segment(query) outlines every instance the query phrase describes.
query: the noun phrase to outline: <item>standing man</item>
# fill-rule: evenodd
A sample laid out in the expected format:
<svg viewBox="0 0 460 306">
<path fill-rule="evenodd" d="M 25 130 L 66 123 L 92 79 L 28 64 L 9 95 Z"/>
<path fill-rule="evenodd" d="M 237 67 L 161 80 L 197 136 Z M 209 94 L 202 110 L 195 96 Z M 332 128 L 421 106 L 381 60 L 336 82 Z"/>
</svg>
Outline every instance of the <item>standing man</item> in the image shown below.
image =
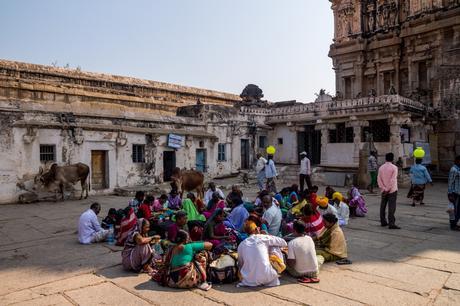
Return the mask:
<svg viewBox="0 0 460 306">
<path fill-rule="evenodd" d="M 256 156 L 257 160 L 256 168 L 257 178 L 257 183 L 260 191 L 264 190 L 265 174 L 265 167 L 267 160 L 259 153 L 258 152 Z"/>
<path fill-rule="evenodd" d="M 81 244 L 89 244 L 97 242 L 102 242 L 106 240 L 110 231 L 102 229 L 97 217 L 101 209 L 100 203 L 93 203 L 88 210 L 87 210 L 81 215 L 79 219 L 78 230 L 78 239 Z"/>
<path fill-rule="evenodd" d="M 448 184 L 448 198 L 450 202 L 454 204 L 454 212 L 453 219 L 451 218 L 450 222 L 450 226 L 451 230 L 459 231 L 460 227 L 457 225 L 460 218 L 460 155 L 455 158 L 455 163 L 452 167 L 449 173 Z"/>
<path fill-rule="evenodd" d="M 310 161 L 307 156 L 307 153 L 304 151 L 300 153 L 301 162 L 300 163 L 300 173 L 299 171 L 300 191 L 303 192 L 304 190 L 304 184 L 306 181 L 309 191 L 312 187 L 311 180 L 310 176 L 311 174 L 311 166 Z"/>
<path fill-rule="evenodd" d="M 374 193 L 374 188 L 377 187 L 377 169 L 378 171 L 377 155 L 376 151 L 371 151 L 368 160 L 368 171 L 370 178 L 370 183 L 368 187 L 368 189 L 370 193 Z"/>
<path fill-rule="evenodd" d="M 378 184 L 381 191 L 381 197 L 380 216 L 381 226 L 389 226 L 389 229 L 401 229 L 395 223 L 395 216 L 394 216 L 396 209 L 397 192 L 398 188 L 397 184 L 398 168 L 393 164 L 394 158 L 394 153 L 387 153 L 385 157 L 386 161 L 379 169 L 378 174 Z M 386 217 L 386 209 L 388 203 L 388 223 Z"/>
</svg>

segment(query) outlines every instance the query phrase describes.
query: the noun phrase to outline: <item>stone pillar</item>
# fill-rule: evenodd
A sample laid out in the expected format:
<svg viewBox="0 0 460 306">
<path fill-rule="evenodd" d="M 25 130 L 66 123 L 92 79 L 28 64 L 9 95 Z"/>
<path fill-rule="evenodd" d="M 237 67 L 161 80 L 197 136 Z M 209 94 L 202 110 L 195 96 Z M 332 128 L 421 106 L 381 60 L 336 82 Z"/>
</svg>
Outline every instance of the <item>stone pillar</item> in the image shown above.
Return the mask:
<svg viewBox="0 0 460 306">
<path fill-rule="evenodd" d="M 394 154 L 395 158 L 395 162 L 400 157 L 402 157 L 400 153 L 402 144 L 401 143 L 400 129 L 403 124 L 409 125 L 412 123 L 410 117 L 410 115 L 406 114 L 401 114 L 399 115 L 393 115 L 389 118 L 390 132 L 390 138 L 391 152 Z"/>
<path fill-rule="evenodd" d="M 324 123 L 320 118 L 315 125 L 315 130 L 320 130 L 321 132 L 321 158 L 320 163 L 321 165 L 326 164 L 327 164 L 327 155 L 326 157 L 327 149 L 327 145 L 329 141 L 329 129 L 335 129 L 335 125 L 334 124 L 330 124 Z"/>
<path fill-rule="evenodd" d="M 353 140 L 354 144 L 353 163 L 357 165 L 359 164 L 359 153 L 361 145 L 361 141 L 362 127 L 364 127 L 369 126 L 369 122 L 366 120 L 357 120 L 356 116 L 351 116 L 349 120 L 346 124 L 346 127 L 353 127 L 353 131 L 354 135 Z"/>
</svg>

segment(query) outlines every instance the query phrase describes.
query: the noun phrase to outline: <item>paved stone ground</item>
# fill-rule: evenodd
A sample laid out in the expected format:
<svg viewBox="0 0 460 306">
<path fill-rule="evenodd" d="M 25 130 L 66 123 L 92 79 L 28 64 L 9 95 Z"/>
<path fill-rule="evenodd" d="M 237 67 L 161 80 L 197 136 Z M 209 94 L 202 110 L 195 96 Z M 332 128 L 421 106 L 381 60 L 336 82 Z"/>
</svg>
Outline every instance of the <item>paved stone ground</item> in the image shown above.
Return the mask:
<svg viewBox="0 0 460 306">
<path fill-rule="evenodd" d="M 345 231 L 352 265 L 346 266 L 326 264 L 321 271 L 319 284 L 304 285 L 287 276 L 282 276 L 282 285 L 275 288 L 261 288 L 253 289 L 237 288 L 233 285 L 215 286 L 209 293 L 198 290 L 177 290 L 160 287 L 144 274 L 139 275 L 123 271 L 120 265 L 120 250 L 104 244 L 86 246 L 78 245 L 76 237 L 76 226 L 79 214 L 87 208 L 92 201 L 98 201 L 104 206 L 101 215 L 105 215 L 110 207 L 120 208 L 126 205 L 127 198 L 111 196 L 95 197 L 82 201 L 72 201 L 23 205 L 0 205 L 0 280 L 0 305 L 18 304 L 27 305 L 145 305 L 149 304 L 160 305 L 291 305 L 295 304 L 322 305 L 356 305 L 360 304 L 383 305 L 460 305 L 460 233 L 449 231 L 447 224 L 445 184 L 440 184 L 427 190 L 426 206 L 412 208 L 404 196 L 408 190 L 401 190 L 397 210 L 397 223 L 404 229 L 394 230 L 380 227 L 378 219 L 379 197 L 370 195 L 365 195 L 370 211 L 368 217 L 352 219 Z M 254 193 L 253 189 L 242 189 L 251 198 Z"/>
</svg>

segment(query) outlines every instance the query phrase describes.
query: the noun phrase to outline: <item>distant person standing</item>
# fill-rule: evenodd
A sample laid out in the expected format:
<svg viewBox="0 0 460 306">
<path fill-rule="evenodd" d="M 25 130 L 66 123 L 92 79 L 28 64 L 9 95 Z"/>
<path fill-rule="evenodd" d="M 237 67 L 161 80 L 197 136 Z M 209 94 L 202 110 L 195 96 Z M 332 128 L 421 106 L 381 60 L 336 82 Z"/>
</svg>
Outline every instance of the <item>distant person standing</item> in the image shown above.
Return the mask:
<svg viewBox="0 0 460 306">
<path fill-rule="evenodd" d="M 267 160 L 259 153 L 258 152 L 256 156 L 257 158 L 256 170 L 257 176 L 257 184 L 259 188 L 259 191 L 261 191 L 265 189 L 264 183 L 265 179 L 265 166 L 267 162 Z"/>
<path fill-rule="evenodd" d="M 416 158 L 415 163 L 410 169 L 411 183 L 411 188 L 410 195 L 413 200 L 412 205 L 414 208 L 415 204 L 424 205 L 423 201 L 425 188 L 427 183 L 431 183 L 432 185 L 432 180 L 430 175 L 426 167 L 422 163 L 422 158 Z"/>
<path fill-rule="evenodd" d="M 450 221 L 450 226 L 451 230 L 459 231 L 460 227 L 458 226 L 458 222 L 460 219 L 460 155 L 455 158 L 455 163 L 452 167 L 449 173 L 448 184 L 448 197 L 449 201 L 453 204 L 453 215 Z"/>
<path fill-rule="evenodd" d="M 269 154 L 267 157 L 267 161 L 265 165 L 265 177 L 267 181 L 266 184 L 266 190 L 275 194 L 277 193 L 275 180 L 278 174 L 276 168 L 275 164 L 273 160 L 273 155 Z"/>
<path fill-rule="evenodd" d="M 368 185 L 368 189 L 370 193 L 374 193 L 374 188 L 377 187 L 377 174 L 378 166 L 377 159 L 377 155 L 376 151 L 371 151 L 368 160 L 368 164 L 367 168 L 370 178 L 370 184 Z"/>
<path fill-rule="evenodd" d="M 377 178 L 379 187 L 381 190 L 381 197 L 380 216 L 381 226 L 389 226 L 389 229 L 401 229 L 395 223 L 395 216 L 398 185 L 397 184 L 398 168 L 393 164 L 394 158 L 394 153 L 387 153 L 385 157 L 386 162 L 379 169 Z M 386 208 L 388 204 L 388 223 L 386 217 Z"/>
<path fill-rule="evenodd" d="M 311 189 L 312 187 L 310 175 L 311 175 L 311 165 L 310 161 L 307 156 L 307 153 L 304 151 L 300 153 L 301 160 L 300 165 L 299 177 L 300 185 L 300 191 L 304 191 L 304 184 L 306 181 L 308 189 Z"/>
</svg>

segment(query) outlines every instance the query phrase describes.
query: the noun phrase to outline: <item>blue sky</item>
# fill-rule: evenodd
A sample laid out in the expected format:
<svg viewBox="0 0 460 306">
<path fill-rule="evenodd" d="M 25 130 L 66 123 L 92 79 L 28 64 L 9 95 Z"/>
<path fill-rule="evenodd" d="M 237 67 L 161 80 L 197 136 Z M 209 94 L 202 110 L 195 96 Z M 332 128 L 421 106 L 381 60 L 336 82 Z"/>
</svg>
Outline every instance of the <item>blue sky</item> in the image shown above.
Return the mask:
<svg viewBox="0 0 460 306">
<path fill-rule="evenodd" d="M 326 88 L 330 93 L 335 93 L 334 76 L 331 60 L 327 55 L 333 34 L 333 19 L 329 0 L 182 0 L 78 0 L 28 0 L 0 1 L 0 58 L 48 65 L 56 61 L 59 66 L 68 64 L 72 67 L 80 66 L 82 70 L 129 76 L 217 90 L 239 94 L 247 83 L 260 85 L 268 101 L 278 101 L 296 99 L 303 102 L 312 102 L 320 88 Z"/>
</svg>

